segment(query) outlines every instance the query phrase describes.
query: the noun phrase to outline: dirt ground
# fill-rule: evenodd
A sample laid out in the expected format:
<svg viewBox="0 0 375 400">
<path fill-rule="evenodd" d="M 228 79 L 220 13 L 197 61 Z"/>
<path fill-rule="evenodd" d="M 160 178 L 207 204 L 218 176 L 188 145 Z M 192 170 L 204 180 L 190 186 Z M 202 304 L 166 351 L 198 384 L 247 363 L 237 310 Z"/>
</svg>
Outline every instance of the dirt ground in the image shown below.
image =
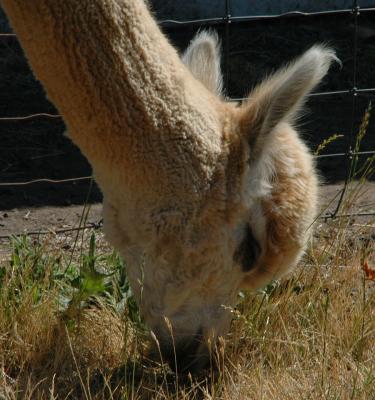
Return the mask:
<svg viewBox="0 0 375 400">
<path fill-rule="evenodd" d="M 24 207 L 0 210 L 0 239 L 10 235 L 18 235 L 24 233 L 40 233 L 65 231 L 69 232 L 70 229 L 74 229 L 78 227 L 84 209 L 84 205 L 72 205 L 68 206 L 53 206 L 31 207 Z M 366 182 L 361 188 L 357 196 L 355 203 L 349 210 L 345 210 L 345 213 L 375 213 L 375 182 Z M 342 183 L 322 186 L 321 206 L 324 214 L 334 211 L 340 194 L 343 187 Z M 88 206 L 89 210 L 86 225 L 98 225 L 101 221 L 101 213 L 102 207 L 101 203 L 96 203 Z M 374 221 L 375 215 L 366 217 L 357 217 L 357 220 L 366 221 Z"/>
<path fill-rule="evenodd" d="M 52 240 L 54 249 L 67 250 L 73 249 L 77 236 L 77 229 L 80 225 L 81 218 L 85 209 L 83 204 L 65 206 L 50 205 L 38 207 L 27 206 L 16 208 L 0 209 L 0 262 L 8 260 L 12 250 L 10 239 L 11 235 L 31 234 L 31 237 Z M 374 215 L 350 218 L 347 227 L 356 231 L 363 229 L 367 232 L 365 240 L 375 242 L 375 182 L 366 182 L 361 188 L 352 206 L 338 213 L 374 213 Z M 322 186 L 321 205 L 322 215 L 335 211 L 338 198 L 343 188 L 343 183 Z M 87 248 L 88 238 L 94 227 L 100 227 L 102 220 L 102 203 L 94 203 L 88 205 L 88 214 L 84 225 L 92 228 L 85 230 L 85 240 L 82 244 L 83 248 Z M 102 254 L 108 253 L 110 248 L 100 230 L 96 234 L 98 248 Z M 328 229 L 327 220 L 321 218 L 316 226 L 316 236 L 318 237 L 321 232 Z M 329 229 L 335 228 L 331 219 Z"/>
</svg>

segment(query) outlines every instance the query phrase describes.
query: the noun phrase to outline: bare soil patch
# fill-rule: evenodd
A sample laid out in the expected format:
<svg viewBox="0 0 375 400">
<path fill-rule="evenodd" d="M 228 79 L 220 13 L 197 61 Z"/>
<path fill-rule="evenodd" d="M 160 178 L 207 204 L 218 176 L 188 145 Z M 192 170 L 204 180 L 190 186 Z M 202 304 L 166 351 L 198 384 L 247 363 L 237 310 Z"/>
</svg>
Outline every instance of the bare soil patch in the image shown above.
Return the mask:
<svg viewBox="0 0 375 400">
<path fill-rule="evenodd" d="M 0 236 L 13 235 L 32 232 L 35 233 L 48 231 L 52 233 L 57 231 L 73 229 L 78 227 L 84 209 L 84 205 L 57 206 L 48 206 L 39 207 L 25 207 L 5 209 L 0 209 Z M 375 213 L 375 182 L 365 182 L 361 187 L 355 199 L 355 203 L 347 210 L 345 210 L 345 214 L 352 213 Z M 343 183 L 336 183 L 322 186 L 321 193 L 321 200 L 322 214 L 333 212 L 335 209 L 343 187 Z M 102 206 L 100 202 L 94 204 L 88 205 L 89 211 L 86 223 L 88 225 L 95 225 L 100 223 L 101 219 Z M 364 223 L 375 218 L 375 214 L 374 216 L 357 217 L 356 219 Z"/>
</svg>

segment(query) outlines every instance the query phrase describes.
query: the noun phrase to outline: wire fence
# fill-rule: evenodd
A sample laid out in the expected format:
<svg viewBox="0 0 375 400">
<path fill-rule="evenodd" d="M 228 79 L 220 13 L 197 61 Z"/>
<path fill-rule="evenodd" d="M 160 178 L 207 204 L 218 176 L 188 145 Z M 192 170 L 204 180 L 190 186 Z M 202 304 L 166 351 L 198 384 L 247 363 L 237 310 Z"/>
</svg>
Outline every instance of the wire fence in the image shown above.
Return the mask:
<svg viewBox="0 0 375 400">
<path fill-rule="evenodd" d="M 337 16 L 350 15 L 353 22 L 353 29 L 352 34 L 354 44 L 352 49 L 353 69 L 352 86 L 342 90 L 310 93 L 310 97 L 339 96 L 349 96 L 351 100 L 351 124 L 348 148 L 343 152 L 315 155 L 316 158 L 329 158 L 344 157 L 346 165 L 346 172 L 345 181 L 338 195 L 338 200 L 334 210 L 325 213 L 319 217 L 326 221 L 333 218 L 364 217 L 374 216 L 375 212 L 340 213 L 352 174 L 352 162 L 354 156 L 375 156 L 375 149 L 366 151 L 359 151 L 354 142 L 355 118 L 357 107 L 358 96 L 366 96 L 371 97 L 375 96 L 375 87 L 363 88 L 357 87 L 358 62 L 358 38 L 359 18 L 360 14 L 375 13 L 375 7 L 360 8 L 358 0 L 354 0 L 351 8 L 313 12 L 292 11 L 275 15 L 259 15 L 235 16 L 231 15 L 232 0 L 223 0 L 225 7 L 225 15 L 220 17 L 185 20 L 164 19 L 159 21 L 159 25 L 166 28 L 183 29 L 190 27 L 209 27 L 220 26 L 224 29 L 223 42 L 223 66 L 228 88 L 231 43 L 230 34 L 233 24 L 253 24 L 263 20 L 279 20 L 287 18 L 306 18 L 320 16 Z M 64 179 L 52 179 L 48 178 L 34 179 L 22 182 L 0 182 L 0 187 L 25 186 L 41 183 L 56 185 L 68 182 L 89 181 L 92 176 L 81 176 Z M 61 115 L 41 112 L 17 117 L 0 116 L 0 122 L 19 122 L 43 118 L 52 119 L 59 119 Z M 90 228 L 97 229 L 103 224 L 99 221 L 95 223 L 91 223 L 77 228 L 71 228 L 56 230 L 55 233 L 74 231 Z M 0 33 L 0 40 L 12 38 L 17 41 L 17 36 L 13 33 Z M 26 234 L 46 234 L 51 232 L 50 230 L 36 229 Z M 228 99 L 238 102 L 245 100 L 241 97 Z M 0 238 L 4 238 L 8 235 L 0 235 Z"/>
</svg>

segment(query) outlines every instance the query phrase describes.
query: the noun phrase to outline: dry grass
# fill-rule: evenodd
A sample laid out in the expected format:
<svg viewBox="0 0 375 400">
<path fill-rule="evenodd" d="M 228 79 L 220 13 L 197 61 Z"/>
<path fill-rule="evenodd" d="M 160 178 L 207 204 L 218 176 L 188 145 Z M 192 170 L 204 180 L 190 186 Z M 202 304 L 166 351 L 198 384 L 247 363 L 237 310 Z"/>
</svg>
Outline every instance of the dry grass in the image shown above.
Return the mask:
<svg viewBox="0 0 375 400">
<path fill-rule="evenodd" d="M 133 302 L 120 259 L 107 248 L 94 248 L 102 239 L 100 234 L 82 242 L 73 255 L 62 250 L 61 242 L 52 237 L 34 241 L 24 238 L 14 239 L 12 257 L 0 267 L 0 399 L 98 399 L 102 398 L 139 399 L 296 399 L 375 399 L 375 282 L 366 279 L 362 267 L 366 258 L 371 266 L 375 265 L 373 236 L 375 220 L 353 225 L 353 220 L 339 219 L 320 225 L 304 259 L 292 277 L 272 284 L 259 293 L 241 293 L 238 308 L 233 311 L 233 325 L 230 334 L 218 352 L 221 370 L 199 378 L 177 377 L 166 367 L 151 363 L 147 358 L 148 337 Z M 349 193 L 348 199 L 355 199 L 355 194 Z"/>
</svg>

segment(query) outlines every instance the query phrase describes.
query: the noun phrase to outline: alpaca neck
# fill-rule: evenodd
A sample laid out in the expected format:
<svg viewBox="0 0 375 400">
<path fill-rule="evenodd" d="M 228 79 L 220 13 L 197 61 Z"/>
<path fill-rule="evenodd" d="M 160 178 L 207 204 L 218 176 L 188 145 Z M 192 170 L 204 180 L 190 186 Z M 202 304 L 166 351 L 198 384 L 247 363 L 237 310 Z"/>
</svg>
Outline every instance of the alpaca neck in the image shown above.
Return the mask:
<svg viewBox="0 0 375 400">
<path fill-rule="evenodd" d="M 192 171 L 195 178 L 206 181 L 208 166 L 218 154 L 220 146 L 211 95 L 192 79 L 179 60 L 177 53 L 169 44 L 150 15 L 142 0 L 65 0 L 60 2 L 53 0 L 3 0 L 2 2 L 36 75 L 42 82 L 50 99 L 54 102 L 67 124 L 72 140 L 77 144 L 96 170 L 105 169 L 114 172 L 118 169 L 129 171 L 128 180 L 132 176 L 137 179 L 141 174 L 160 178 L 170 165 Z M 165 179 L 171 183 L 171 175 Z"/>
</svg>

